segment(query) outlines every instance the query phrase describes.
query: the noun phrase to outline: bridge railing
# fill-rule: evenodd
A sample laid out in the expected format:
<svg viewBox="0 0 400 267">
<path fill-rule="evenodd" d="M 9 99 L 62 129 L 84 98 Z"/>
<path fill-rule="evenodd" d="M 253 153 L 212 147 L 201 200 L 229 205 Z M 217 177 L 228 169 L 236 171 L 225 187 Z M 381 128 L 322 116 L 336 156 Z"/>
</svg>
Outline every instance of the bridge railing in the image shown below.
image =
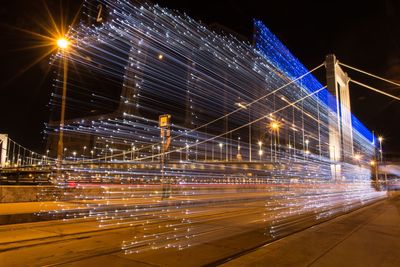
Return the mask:
<svg viewBox="0 0 400 267">
<path fill-rule="evenodd" d="M 11 139 L 5 134 L 0 134 L 0 168 L 10 168 L 31 166 L 50 165 L 55 164 L 56 160 L 49 157 L 47 151 L 47 156 L 33 151 L 23 146 Z"/>
</svg>

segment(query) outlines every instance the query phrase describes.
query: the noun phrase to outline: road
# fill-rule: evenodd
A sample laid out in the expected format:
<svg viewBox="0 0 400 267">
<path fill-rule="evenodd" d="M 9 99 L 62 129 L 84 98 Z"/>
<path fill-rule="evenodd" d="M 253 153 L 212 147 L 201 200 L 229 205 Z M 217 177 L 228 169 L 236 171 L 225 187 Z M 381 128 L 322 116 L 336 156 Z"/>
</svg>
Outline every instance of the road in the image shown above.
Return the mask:
<svg viewBox="0 0 400 267">
<path fill-rule="evenodd" d="M 348 188 L 339 186 L 333 189 L 328 186 L 308 187 L 294 186 L 285 190 L 275 188 L 272 190 L 264 186 L 241 188 L 217 187 L 185 189 L 167 199 L 161 199 L 155 192 L 159 193 L 160 189 L 145 190 L 130 192 L 128 197 L 125 189 L 123 199 L 118 193 L 107 199 L 78 199 L 73 201 L 57 203 L 57 209 L 54 208 L 55 203 L 41 205 L 41 210 L 46 210 L 46 205 L 52 206 L 44 214 L 51 216 L 66 213 L 69 219 L 7 225 L 0 226 L 0 262 L 5 266 L 87 266 L 92 264 L 98 266 L 196 266 L 208 264 L 217 264 L 231 257 L 258 247 L 273 240 L 324 221 L 375 201 L 384 195 L 371 190 L 364 190 L 360 200 L 360 191 L 348 191 Z"/>
</svg>

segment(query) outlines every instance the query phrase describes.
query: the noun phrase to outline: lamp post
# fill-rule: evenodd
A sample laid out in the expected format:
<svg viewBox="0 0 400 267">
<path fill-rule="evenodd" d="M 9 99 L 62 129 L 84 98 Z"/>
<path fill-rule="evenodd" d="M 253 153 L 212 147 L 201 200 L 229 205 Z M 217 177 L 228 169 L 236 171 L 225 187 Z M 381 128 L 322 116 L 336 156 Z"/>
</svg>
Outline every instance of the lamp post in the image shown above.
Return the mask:
<svg viewBox="0 0 400 267">
<path fill-rule="evenodd" d="M 271 161 L 273 157 L 274 159 L 274 161 L 276 161 L 277 153 L 277 142 L 279 147 L 279 129 L 281 125 L 280 124 L 278 121 L 273 120 L 272 123 L 271 121 L 267 127 L 270 129 L 271 132 Z M 274 153 L 273 153 L 272 152 L 272 136 L 274 140 Z M 275 154 L 273 155 L 275 156 L 272 156 L 272 154 Z"/>
<path fill-rule="evenodd" d="M 380 161 L 382 164 L 383 160 L 383 152 L 382 145 L 383 137 L 381 136 L 379 136 L 378 139 L 380 147 Z"/>
<path fill-rule="evenodd" d="M 63 77 L 62 98 L 61 109 L 60 120 L 59 137 L 58 144 L 57 163 L 59 168 L 58 169 L 60 170 L 63 158 L 63 151 L 64 153 L 63 146 L 63 140 L 65 112 L 66 100 L 67 84 L 68 66 L 68 62 L 66 53 L 70 43 L 67 39 L 63 38 L 59 38 L 56 43 L 62 53 L 63 65 Z"/>
<path fill-rule="evenodd" d="M 134 143 L 131 143 L 131 161 L 133 161 L 134 157 L 134 152 L 135 148 Z"/>
<path fill-rule="evenodd" d="M 223 144 L 221 143 L 219 143 L 220 151 L 220 159 L 222 162 L 222 152 Z"/>
<path fill-rule="evenodd" d="M 195 153 L 195 159 L 197 162 L 198 158 L 198 148 L 197 144 L 199 140 L 196 140 Z"/>
<path fill-rule="evenodd" d="M 259 159 L 261 163 L 263 153 L 262 148 L 262 142 L 260 141 L 258 142 L 259 148 L 259 152 L 258 150 L 259 158 Z"/>
<path fill-rule="evenodd" d="M 186 161 L 189 161 L 189 148 L 190 148 L 189 144 L 187 144 L 185 145 L 186 149 Z"/>
<path fill-rule="evenodd" d="M 307 139 L 306 138 L 305 143 L 306 147 L 305 154 L 308 155 L 310 153 L 309 148 L 309 140 Z"/>
<path fill-rule="evenodd" d="M 237 143 L 237 157 L 236 155 L 237 160 L 241 160 L 242 158 L 240 152 L 241 147 L 240 144 L 240 139 L 241 141 L 240 135 L 237 140 L 238 140 Z"/>
<path fill-rule="evenodd" d="M 251 150 L 252 142 L 252 125 L 250 119 L 251 121 L 250 110 L 250 105 L 249 108 L 247 108 L 247 104 L 242 102 L 238 102 L 240 103 L 234 103 L 239 107 L 243 109 L 249 109 L 248 110 L 248 116 L 249 130 L 249 134 L 248 132 L 249 137 L 248 140 L 249 138 L 248 144 L 249 142 L 249 162 L 253 161 L 252 160 L 252 148 Z"/>
</svg>

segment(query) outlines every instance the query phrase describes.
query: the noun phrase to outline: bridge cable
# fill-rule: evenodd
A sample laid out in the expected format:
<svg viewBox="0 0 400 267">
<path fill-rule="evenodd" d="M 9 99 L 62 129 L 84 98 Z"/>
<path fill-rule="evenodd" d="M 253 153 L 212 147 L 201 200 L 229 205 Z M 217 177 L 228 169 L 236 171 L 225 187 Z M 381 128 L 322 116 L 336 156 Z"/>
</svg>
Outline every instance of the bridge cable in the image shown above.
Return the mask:
<svg viewBox="0 0 400 267">
<path fill-rule="evenodd" d="M 387 79 L 381 77 L 377 75 L 364 71 L 354 67 L 348 65 L 343 63 L 339 62 L 339 65 L 343 66 L 350 69 L 354 70 L 367 75 L 375 78 L 389 83 L 397 86 L 400 87 L 400 84 Z"/>
<path fill-rule="evenodd" d="M 400 97 L 395 96 L 380 90 L 370 86 L 354 80 L 352 79 L 350 79 L 350 81 L 356 84 L 364 87 L 371 90 L 382 94 L 392 98 L 400 101 Z"/>
</svg>

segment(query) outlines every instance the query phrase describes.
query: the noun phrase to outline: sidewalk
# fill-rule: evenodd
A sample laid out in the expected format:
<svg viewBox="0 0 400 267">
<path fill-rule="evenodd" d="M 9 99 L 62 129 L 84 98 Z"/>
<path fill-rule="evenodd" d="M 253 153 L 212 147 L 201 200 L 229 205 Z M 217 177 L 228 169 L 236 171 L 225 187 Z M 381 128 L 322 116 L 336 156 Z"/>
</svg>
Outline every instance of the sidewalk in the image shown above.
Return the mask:
<svg viewBox="0 0 400 267">
<path fill-rule="evenodd" d="M 221 266 L 322 266 L 349 266 L 353 267 L 380 266 L 400 266 L 400 197 L 397 193 L 396 196 L 335 219 L 281 239 L 228 262 Z"/>
</svg>

